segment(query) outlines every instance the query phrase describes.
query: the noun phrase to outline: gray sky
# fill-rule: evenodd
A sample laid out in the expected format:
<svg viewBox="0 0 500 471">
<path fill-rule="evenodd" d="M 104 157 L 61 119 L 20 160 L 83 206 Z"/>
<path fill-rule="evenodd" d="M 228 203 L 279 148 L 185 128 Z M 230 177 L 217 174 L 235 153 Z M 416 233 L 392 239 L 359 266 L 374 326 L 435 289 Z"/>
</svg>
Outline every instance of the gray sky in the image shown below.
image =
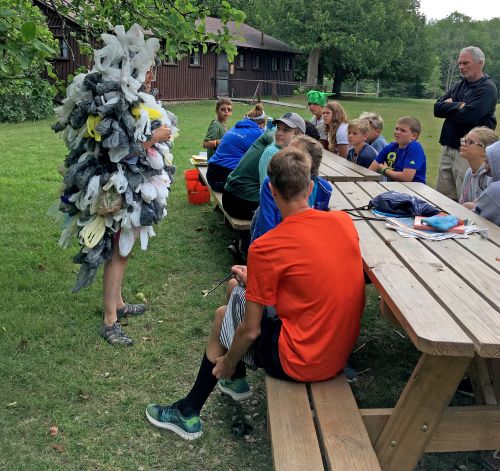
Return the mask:
<svg viewBox="0 0 500 471">
<path fill-rule="evenodd" d="M 433 19 L 441 19 L 447 16 L 454 11 L 457 11 L 470 17 L 474 20 L 479 20 L 490 19 L 496 17 L 500 17 L 500 0 L 420 0 L 421 7 L 420 11 L 426 16 L 428 20 Z"/>
</svg>

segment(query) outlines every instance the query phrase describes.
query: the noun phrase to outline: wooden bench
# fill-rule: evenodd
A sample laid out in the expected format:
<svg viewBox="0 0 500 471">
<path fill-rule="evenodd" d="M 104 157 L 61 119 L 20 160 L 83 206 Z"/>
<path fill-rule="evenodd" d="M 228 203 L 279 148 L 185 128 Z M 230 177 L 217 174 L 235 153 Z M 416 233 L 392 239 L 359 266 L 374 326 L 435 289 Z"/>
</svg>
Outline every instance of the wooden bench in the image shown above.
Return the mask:
<svg viewBox="0 0 500 471">
<path fill-rule="evenodd" d="M 223 213 L 224 217 L 235 230 L 240 231 L 246 231 L 250 229 L 251 221 L 235 218 L 231 216 L 224 210 L 222 202 L 222 193 L 214 191 L 210 186 L 207 179 L 207 166 L 199 166 L 197 167 L 203 181 L 209 190 L 217 205 Z"/>
<path fill-rule="evenodd" d="M 328 381 L 308 384 L 286 382 L 266 376 L 266 383 L 268 414 L 268 425 L 272 446 L 274 469 L 278 471 L 315 471 L 320 470 L 343 471 L 376 471 L 381 470 L 362 417 L 346 378 L 342 375 Z"/>
</svg>

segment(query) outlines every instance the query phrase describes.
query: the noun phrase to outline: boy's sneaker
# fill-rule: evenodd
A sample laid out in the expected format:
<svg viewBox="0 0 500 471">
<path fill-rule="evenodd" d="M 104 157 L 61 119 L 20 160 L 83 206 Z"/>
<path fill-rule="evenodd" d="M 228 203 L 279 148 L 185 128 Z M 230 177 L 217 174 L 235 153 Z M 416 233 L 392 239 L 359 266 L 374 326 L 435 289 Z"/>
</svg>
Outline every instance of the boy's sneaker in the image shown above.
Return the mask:
<svg viewBox="0 0 500 471">
<path fill-rule="evenodd" d="M 146 408 L 146 416 L 149 422 L 158 427 L 170 430 L 187 440 L 193 440 L 200 437 L 202 434 L 202 425 L 199 414 L 194 413 L 186 417 L 181 414 L 175 403 L 170 406 L 162 406 L 155 404 L 149 404 Z"/>
<path fill-rule="evenodd" d="M 109 326 L 102 324 L 101 329 L 101 334 L 106 341 L 112 345 L 129 346 L 133 345 L 133 340 L 124 333 L 119 322 L 115 322 L 113 325 Z"/>
<path fill-rule="evenodd" d="M 248 399 L 251 397 L 252 393 L 250 386 L 246 378 L 245 377 L 239 378 L 233 380 L 229 379 L 219 379 L 218 386 L 221 391 L 230 396 L 236 401 L 243 401 Z"/>
</svg>

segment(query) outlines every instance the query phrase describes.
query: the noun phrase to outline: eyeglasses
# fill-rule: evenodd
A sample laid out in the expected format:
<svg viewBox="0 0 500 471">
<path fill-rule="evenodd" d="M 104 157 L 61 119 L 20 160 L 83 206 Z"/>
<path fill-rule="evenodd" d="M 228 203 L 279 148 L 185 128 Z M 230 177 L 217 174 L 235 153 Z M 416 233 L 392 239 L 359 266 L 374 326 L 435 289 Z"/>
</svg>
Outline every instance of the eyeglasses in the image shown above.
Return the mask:
<svg viewBox="0 0 500 471">
<path fill-rule="evenodd" d="M 486 147 L 482 144 L 469 139 L 461 138 L 460 141 L 461 145 L 466 146 L 472 145 L 476 145 L 483 148 Z"/>
<path fill-rule="evenodd" d="M 221 107 L 223 108 L 219 108 L 220 111 L 225 112 L 232 112 L 232 108 L 227 108 Z"/>
</svg>

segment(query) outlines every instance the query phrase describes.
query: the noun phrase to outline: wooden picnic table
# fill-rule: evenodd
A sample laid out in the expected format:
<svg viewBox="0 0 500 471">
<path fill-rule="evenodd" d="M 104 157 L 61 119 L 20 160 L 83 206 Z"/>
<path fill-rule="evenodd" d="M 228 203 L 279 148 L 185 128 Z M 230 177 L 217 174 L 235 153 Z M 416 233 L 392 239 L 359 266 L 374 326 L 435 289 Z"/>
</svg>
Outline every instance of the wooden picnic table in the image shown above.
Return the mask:
<svg viewBox="0 0 500 471">
<path fill-rule="evenodd" d="M 332 182 L 357 181 L 380 181 L 382 177 L 379 173 L 373 171 L 349 161 L 346 159 L 327 150 L 323 150 L 323 156 L 319 171 L 320 176 Z"/>
<path fill-rule="evenodd" d="M 385 222 L 361 220 L 354 221 L 359 234 L 365 272 L 381 294 L 383 310 L 399 324 L 422 355 L 393 409 L 362 409 L 361 414 L 383 471 L 412 471 L 423 452 L 466 451 L 500 449 L 500 306 L 500 228 L 422 183 L 362 182 L 335 182 L 334 209 L 354 208 L 366 205 L 371 198 L 384 191 L 393 190 L 418 196 L 463 219 L 472 219 L 477 225 L 488 229 L 487 239 L 473 233 L 468 239 L 452 239 L 437 241 L 404 238 L 385 226 Z M 474 365 L 481 379 L 484 394 L 481 406 L 449 407 L 449 403 L 467 369 Z M 359 214 L 372 215 L 366 211 Z"/>
</svg>

